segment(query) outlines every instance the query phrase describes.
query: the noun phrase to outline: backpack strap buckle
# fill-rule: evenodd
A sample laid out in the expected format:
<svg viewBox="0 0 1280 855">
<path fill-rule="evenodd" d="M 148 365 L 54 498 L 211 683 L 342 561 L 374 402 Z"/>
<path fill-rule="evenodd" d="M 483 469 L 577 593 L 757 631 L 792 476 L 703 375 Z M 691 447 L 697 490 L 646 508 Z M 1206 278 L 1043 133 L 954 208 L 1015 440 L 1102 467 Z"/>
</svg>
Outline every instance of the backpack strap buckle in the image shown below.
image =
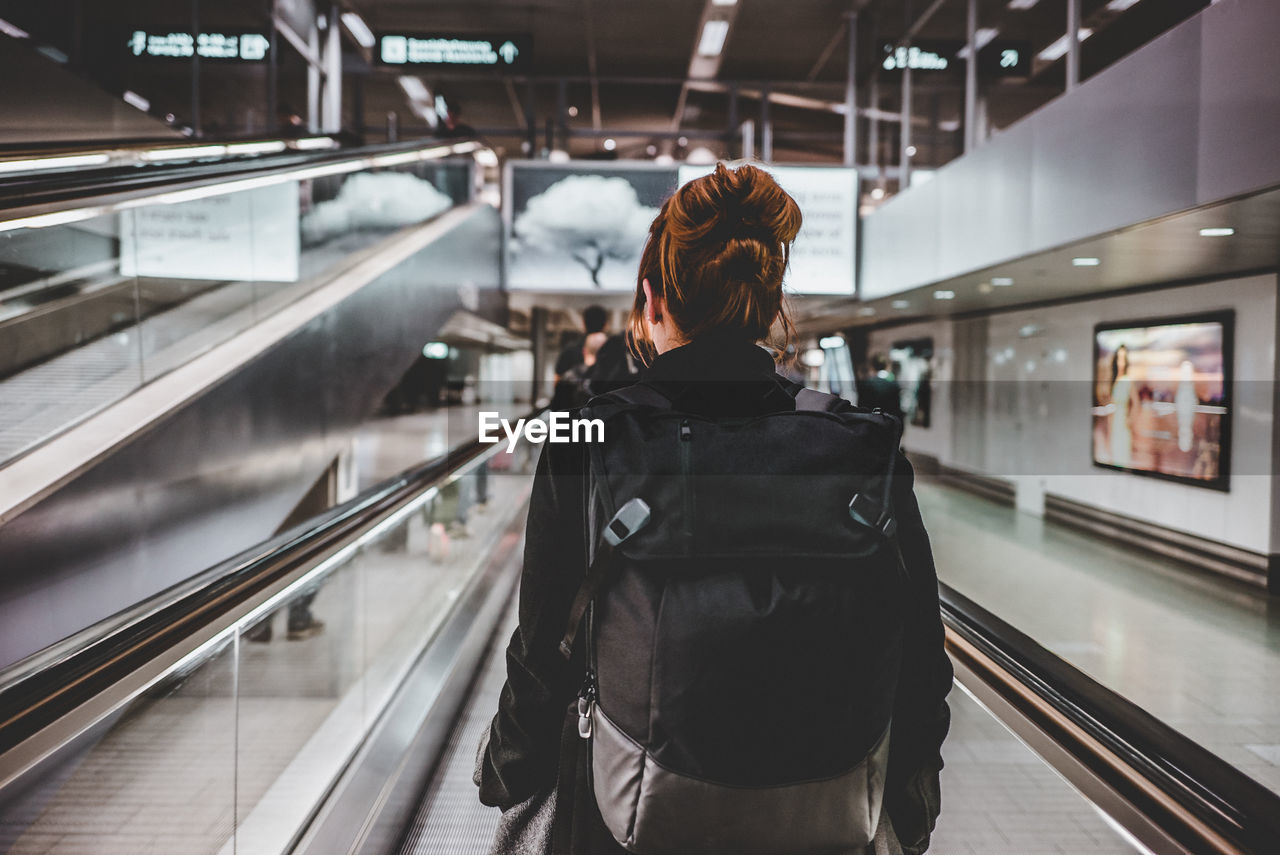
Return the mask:
<svg viewBox="0 0 1280 855">
<path fill-rule="evenodd" d="M 646 502 L 637 497 L 631 499 L 618 510 L 604 529 L 603 536 L 604 542 L 600 547 L 571 606 L 565 634 L 559 645 L 559 651 L 566 660 L 571 658 L 577 633 L 588 607 L 612 570 L 617 558 L 616 548 L 647 525 L 650 520 L 650 509 Z"/>
<path fill-rule="evenodd" d="M 882 509 L 879 502 L 864 493 L 856 493 L 849 504 L 849 511 L 851 518 L 862 525 L 880 532 L 885 538 L 892 538 L 896 531 L 896 521 L 890 509 Z"/>
</svg>

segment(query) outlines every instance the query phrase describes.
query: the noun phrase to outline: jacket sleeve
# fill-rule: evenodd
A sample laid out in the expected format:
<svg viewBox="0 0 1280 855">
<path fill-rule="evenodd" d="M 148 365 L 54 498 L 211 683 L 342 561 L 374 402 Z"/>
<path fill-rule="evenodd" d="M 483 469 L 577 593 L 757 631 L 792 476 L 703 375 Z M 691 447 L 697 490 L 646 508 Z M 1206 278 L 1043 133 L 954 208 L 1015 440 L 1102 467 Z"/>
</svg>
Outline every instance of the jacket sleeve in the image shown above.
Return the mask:
<svg viewBox="0 0 1280 855">
<path fill-rule="evenodd" d="M 939 773 L 943 766 L 941 747 L 950 726 L 950 713 L 945 699 L 952 685 L 953 670 L 944 648 L 944 635 L 939 606 L 937 576 L 930 545 L 913 489 L 914 472 L 905 457 L 900 454 L 895 471 L 894 506 L 898 524 L 897 534 L 910 582 L 910 599 L 907 607 L 902 659 L 894 710 L 884 808 L 888 811 L 898 838 L 907 855 L 916 855 L 925 851 L 940 809 Z"/>
<path fill-rule="evenodd" d="M 583 666 L 577 654 L 572 662 L 565 661 L 557 649 L 567 623 L 570 606 L 585 572 L 584 541 L 584 494 L 581 449 L 575 446 L 546 444 L 538 465 L 530 498 L 522 576 L 519 594 L 518 623 L 506 651 L 507 678 L 478 766 L 477 780 L 482 803 L 506 809 L 556 785 L 560 734 L 565 713 L 583 678 Z"/>
</svg>

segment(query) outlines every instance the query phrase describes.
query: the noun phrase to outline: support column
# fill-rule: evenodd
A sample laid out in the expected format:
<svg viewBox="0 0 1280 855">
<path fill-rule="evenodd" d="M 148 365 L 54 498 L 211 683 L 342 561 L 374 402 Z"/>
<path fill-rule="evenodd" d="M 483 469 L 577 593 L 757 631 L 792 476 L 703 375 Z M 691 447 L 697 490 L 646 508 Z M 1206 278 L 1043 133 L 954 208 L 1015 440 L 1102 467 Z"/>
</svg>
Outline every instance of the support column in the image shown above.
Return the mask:
<svg viewBox="0 0 1280 855">
<path fill-rule="evenodd" d="M 846 15 L 848 35 L 848 50 L 846 76 L 844 138 L 844 165 L 850 167 L 857 166 L 857 106 L 856 89 L 858 14 L 855 10 Z"/>
<path fill-rule="evenodd" d="M 748 161 L 754 159 L 755 155 L 755 122 L 751 120 L 746 120 L 741 124 L 742 148 L 741 156 L 743 160 Z"/>
<path fill-rule="evenodd" d="M 531 392 L 531 400 L 535 406 L 545 397 L 544 391 L 545 383 L 544 378 L 549 362 L 550 353 L 547 309 L 542 307 L 532 307 L 530 314 L 530 331 L 533 360 L 533 374 Z"/>
<path fill-rule="evenodd" d="M 330 5 L 327 14 L 327 26 L 322 57 L 323 68 L 323 96 L 321 116 L 321 130 L 326 133 L 336 133 L 341 130 L 342 112 L 342 77 L 341 24 L 337 3 Z"/>
<path fill-rule="evenodd" d="M 900 141 L 899 180 L 899 193 L 910 186 L 911 158 L 909 151 L 912 145 L 912 70 L 908 63 L 902 70 L 902 95 Z M 910 48 L 908 43 L 905 47 Z"/>
<path fill-rule="evenodd" d="M 191 125 L 195 138 L 203 137 L 201 111 L 201 93 L 200 80 L 201 64 L 198 49 L 192 53 L 191 72 L 190 104 L 191 114 Z M 200 30 L 199 0 L 191 0 L 191 21 L 192 35 L 198 42 Z"/>
<path fill-rule="evenodd" d="M 315 133 L 320 130 L 322 123 L 321 111 L 322 79 L 321 69 L 309 59 L 307 63 L 307 126 L 309 132 Z M 317 57 L 319 53 L 319 32 L 315 20 L 311 19 L 306 34 L 307 44 L 311 57 Z"/>
<path fill-rule="evenodd" d="M 773 131 L 770 116 L 770 92 L 768 87 L 763 87 L 761 94 L 760 116 L 761 126 L 761 160 L 768 163 L 773 162 Z"/>
<path fill-rule="evenodd" d="M 1079 33 L 1081 26 L 1081 0 L 1067 0 L 1067 44 L 1068 48 L 1066 56 L 1066 90 L 1071 91 L 1080 83 L 1080 46 Z"/>
<path fill-rule="evenodd" d="M 966 64 L 964 113 L 964 152 L 967 153 L 977 146 L 978 141 L 976 131 L 976 107 L 978 83 L 977 71 L 978 67 L 976 37 L 978 14 L 978 0 L 967 0 L 967 14 L 966 35 L 969 53 L 969 58 Z"/>
</svg>

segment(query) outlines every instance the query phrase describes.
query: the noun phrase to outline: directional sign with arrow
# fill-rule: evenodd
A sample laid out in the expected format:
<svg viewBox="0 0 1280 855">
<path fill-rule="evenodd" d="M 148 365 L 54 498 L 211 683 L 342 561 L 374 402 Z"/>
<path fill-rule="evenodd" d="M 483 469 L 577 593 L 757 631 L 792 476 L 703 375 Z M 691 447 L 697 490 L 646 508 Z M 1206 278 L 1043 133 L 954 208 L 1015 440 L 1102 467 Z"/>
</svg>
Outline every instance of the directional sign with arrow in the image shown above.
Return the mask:
<svg viewBox="0 0 1280 855">
<path fill-rule="evenodd" d="M 376 63 L 389 67 L 406 67 L 493 68 L 500 71 L 526 71 L 530 69 L 532 56 L 532 37 L 527 34 L 457 33 L 422 33 L 384 32 L 377 35 Z"/>
</svg>

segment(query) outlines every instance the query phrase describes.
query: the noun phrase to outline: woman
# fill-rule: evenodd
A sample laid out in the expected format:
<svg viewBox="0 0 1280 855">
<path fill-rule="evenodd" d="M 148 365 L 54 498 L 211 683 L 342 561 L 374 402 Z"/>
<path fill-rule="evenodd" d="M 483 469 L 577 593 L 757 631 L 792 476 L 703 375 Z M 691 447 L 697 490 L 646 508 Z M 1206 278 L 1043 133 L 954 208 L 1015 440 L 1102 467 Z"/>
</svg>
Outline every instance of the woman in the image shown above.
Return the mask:
<svg viewBox="0 0 1280 855">
<path fill-rule="evenodd" d="M 770 342 L 782 354 L 792 327 L 783 303 L 783 272 L 802 217 L 796 204 L 766 172 L 748 165 L 731 170 L 720 164 L 713 174 L 686 184 L 665 203 L 654 222 L 641 262 L 630 326 L 638 357 L 647 365 L 640 381 L 660 393 L 679 412 L 719 418 L 751 416 L 796 409 L 798 387 L 776 374 L 772 355 L 759 345 L 778 329 L 783 340 Z M 585 670 L 580 649 L 567 662 L 557 649 L 586 565 L 584 528 L 586 449 L 570 445 L 548 445 L 539 464 L 531 499 L 517 629 L 507 650 L 508 680 L 476 769 L 481 801 L 504 808 L 504 823 L 495 852 L 555 852 L 607 855 L 624 851 L 604 827 L 589 785 L 585 741 L 561 738 L 569 708 L 583 683 Z M 939 751 L 950 721 L 945 699 L 953 674 L 944 650 L 933 560 L 913 492 L 911 466 L 898 456 L 893 501 L 904 562 L 913 585 L 893 713 L 884 807 L 873 851 L 923 853 L 938 812 Z"/>
<path fill-rule="evenodd" d="M 1127 467 L 1131 466 L 1131 452 L 1132 442 L 1131 419 L 1133 407 L 1133 390 L 1129 372 L 1128 348 L 1122 344 L 1117 347 L 1112 359 L 1112 375 L 1111 398 L 1113 409 L 1111 417 L 1110 430 L 1111 461 L 1114 466 Z"/>
</svg>

